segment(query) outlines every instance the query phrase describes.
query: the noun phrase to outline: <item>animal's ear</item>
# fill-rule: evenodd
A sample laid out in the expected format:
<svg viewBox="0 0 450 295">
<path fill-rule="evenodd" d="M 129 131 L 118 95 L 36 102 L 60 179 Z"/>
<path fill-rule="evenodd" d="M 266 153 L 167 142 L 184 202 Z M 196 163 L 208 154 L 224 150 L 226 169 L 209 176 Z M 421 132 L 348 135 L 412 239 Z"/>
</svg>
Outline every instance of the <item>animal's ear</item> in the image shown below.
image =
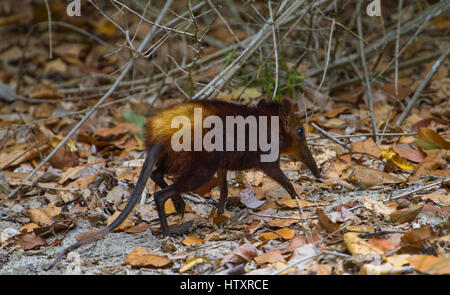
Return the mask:
<svg viewBox="0 0 450 295">
<path fill-rule="evenodd" d="M 263 108 L 267 107 L 268 103 L 267 103 L 266 99 L 262 99 L 257 103 L 257 107 L 260 108 L 265 109 Z"/>
<path fill-rule="evenodd" d="M 287 117 L 292 111 L 292 106 L 290 101 L 286 99 L 282 99 L 281 104 L 281 108 L 280 115 L 284 117 Z"/>
</svg>

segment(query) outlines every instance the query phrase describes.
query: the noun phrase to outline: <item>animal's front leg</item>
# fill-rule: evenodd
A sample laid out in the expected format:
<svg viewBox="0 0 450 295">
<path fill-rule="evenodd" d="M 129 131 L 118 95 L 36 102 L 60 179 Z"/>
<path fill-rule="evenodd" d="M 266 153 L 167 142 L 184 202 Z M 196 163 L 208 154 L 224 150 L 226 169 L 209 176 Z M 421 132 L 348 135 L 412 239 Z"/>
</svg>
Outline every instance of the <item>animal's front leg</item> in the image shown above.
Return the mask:
<svg viewBox="0 0 450 295">
<path fill-rule="evenodd" d="M 297 195 L 294 188 L 287 177 L 280 168 L 281 167 L 275 166 L 271 166 L 269 167 L 265 167 L 263 170 L 266 174 L 282 186 L 290 194 L 291 198 L 295 198 Z"/>
</svg>

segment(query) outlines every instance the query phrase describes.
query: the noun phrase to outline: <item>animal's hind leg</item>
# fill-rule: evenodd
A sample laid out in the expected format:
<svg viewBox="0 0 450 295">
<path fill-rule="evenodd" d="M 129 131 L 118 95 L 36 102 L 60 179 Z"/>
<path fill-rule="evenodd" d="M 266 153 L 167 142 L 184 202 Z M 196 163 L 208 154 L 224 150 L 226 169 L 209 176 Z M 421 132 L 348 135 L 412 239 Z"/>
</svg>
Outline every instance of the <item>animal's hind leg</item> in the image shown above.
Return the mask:
<svg viewBox="0 0 450 295">
<path fill-rule="evenodd" d="M 158 168 L 153 171 L 150 175 L 150 178 L 162 189 L 163 189 L 169 186 L 168 185 L 164 179 L 163 175 L 165 171 L 164 166 L 158 166 Z M 178 194 L 171 197 L 172 200 L 176 211 L 182 217 L 184 216 L 185 208 L 185 203 L 181 196 Z"/>
<path fill-rule="evenodd" d="M 156 205 L 162 232 L 164 236 L 169 236 L 170 233 L 166 215 L 164 205 L 168 198 L 170 198 L 178 194 L 179 194 L 179 192 L 176 187 L 172 184 L 172 185 L 166 187 L 162 189 L 154 194 L 155 203 Z"/>
<path fill-rule="evenodd" d="M 220 197 L 218 205 L 218 209 L 217 213 L 219 214 L 223 214 L 227 196 L 228 196 L 227 177 L 227 170 L 223 169 L 218 169 L 217 171 L 218 183 L 220 190 Z"/>
<path fill-rule="evenodd" d="M 156 205 L 163 234 L 167 236 L 170 232 L 164 208 L 164 205 L 168 198 L 171 198 L 182 193 L 189 192 L 199 187 L 211 179 L 214 174 L 217 166 L 213 164 L 206 167 L 194 167 L 190 170 L 186 171 L 172 184 L 155 193 L 154 197 Z"/>
</svg>

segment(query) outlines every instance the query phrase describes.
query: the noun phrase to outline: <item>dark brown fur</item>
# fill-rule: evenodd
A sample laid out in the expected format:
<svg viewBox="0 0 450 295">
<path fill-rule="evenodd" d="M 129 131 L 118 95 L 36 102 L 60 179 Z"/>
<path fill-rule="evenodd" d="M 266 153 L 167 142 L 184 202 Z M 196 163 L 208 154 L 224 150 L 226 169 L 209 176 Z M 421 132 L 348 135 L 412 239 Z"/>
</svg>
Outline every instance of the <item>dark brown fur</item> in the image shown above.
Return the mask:
<svg viewBox="0 0 450 295">
<path fill-rule="evenodd" d="M 248 151 L 248 142 L 245 151 L 173 151 L 170 144 L 170 138 L 174 132 L 169 129 L 155 130 L 155 125 L 161 126 L 160 122 L 170 122 L 175 114 L 182 114 L 190 118 L 192 114 L 184 113 L 183 105 L 178 105 L 176 112 L 170 109 L 157 114 L 157 118 L 148 118 L 146 146 L 148 150 L 156 144 L 161 144 L 165 147 L 163 152 L 156 164 L 156 168 L 151 175 L 152 180 L 163 189 L 155 193 L 155 201 L 159 214 L 162 232 L 166 235 L 170 234 L 163 205 L 168 198 L 172 199 L 178 213 L 183 214 L 185 204 L 179 194 L 192 191 L 209 181 L 217 171 L 219 185 L 221 193 L 218 209 L 219 214 L 223 213 L 227 194 L 226 171 L 231 170 L 258 169 L 263 171 L 287 190 L 292 197 L 296 196 L 295 191 L 287 178 L 279 167 L 279 158 L 273 162 L 261 162 L 260 157 L 262 153 L 260 150 L 254 151 Z M 219 116 L 224 123 L 227 116 L 271 116 L 280 116 L 279 137 L 280 154 L 287 154 L 296 159 L 304 161 L 317 178 L 319 176 L 319 172 L 304 139 L 298 139 L 297 130 L 301 125 L 299 118 L 292 111 L 292 106 L 287 100 L 280 103 L 262 101 L 253 107 L 234 104 L 222 101 L 196 101 L 184 103 L 188 105 L 194 103 L 196 107 L 201 107 L 204 111 L 203 117 L 210 115 Z M 175 176 L 176 180 L 169 187 L 162 177 L 167 174 Z M 186 110 L 192 111 L 191 106 L 186 106 Z M 207 128 L 203 130 L 203 135 L 208 132 Z M 245 134 L 248 139 L 248 127 Z"/>
<path fill-rule="evenodd" d="M 214 115 L 219 116 L 224 123 L 227 116 L 269 116 L 279 116 L 279 154 L 286 154 L 297 160 L 302 160 L 317 178 L 321 175 L 306 144 L 299 118 L 292 111 L 292 105 L 284 99 L 281 104 L 270 102 L 260 101 L 256 107 L 243 106 L 221 101 L 194 101 L 176 105 L 158 113 L 148 119 L 146 146 L 148 151 L 139 179 L 128 203 L 121 213 L 110 225 L 90 236 L 64 249 L 55 260 L 48 269 L 52 268 L 69 252 L 99 239 L 111 232 L 122 223 L 131 212 L 140 198 L 149 177 L 162 188 L 154 196 L 163 235 L 169 235 L 170 231 L 164 209 L 164 204 L 169 197 L 173 200 L 176 211 L 182 215 L 185 209 L 185 204 L 179 193 L 190 192 L 201 186 L 213 177 L 216 172 L 220 189 L 220 198 L 218 206 L 218 214 L 223 213 L 228 192 L 226 176 L 228 170 L 259 169 L 263 171 L 287 190 L 291 197 L 295 197 L 296 193 L 292 185 L 279 167 L 279 155 L 275 162 L 261 162 L 260 158 L 262 151 L 248 151 L 248 142 L 244 151 L 186 151 L 176 152 L 171 149 L 171 137 L 175 131 L 171 126 L 171 122 L 174 117 L 180 115 L 193 118 L 194 107 L 201 107 L 203 111 L 203 117 Z M 163 176 L 167 174 L 175 176 L 175 181 L 169 186 L 165 181 Z M 249 129 L 247 125 L 245 138 L 248 138 Z M 270 135 L 270 122 L 268 123 L 268 134 Z M 203 130 L 204 136 L 208 130 Z M 267 142 L 271 142 L 270 136 Z"/>
</svg>

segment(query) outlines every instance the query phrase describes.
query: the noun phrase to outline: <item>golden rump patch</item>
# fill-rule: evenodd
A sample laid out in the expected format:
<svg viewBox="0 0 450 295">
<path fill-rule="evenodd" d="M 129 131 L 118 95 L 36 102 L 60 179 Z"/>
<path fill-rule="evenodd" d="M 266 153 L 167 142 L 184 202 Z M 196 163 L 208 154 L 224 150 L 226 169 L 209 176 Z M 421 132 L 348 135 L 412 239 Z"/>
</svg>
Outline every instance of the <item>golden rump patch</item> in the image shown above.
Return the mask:
<svg viewBox="0 0 450 295">
<path fill-rule="evenodd" d="M 208 116 L 216 114 L 216 111 L 212 105 L 208 104 L 208 105 L 198 102 L 187 102 L 177 105 L 173 106 L 156 114 L 148 119 L 147 130 L 147 134 L 153 138 L 153 142 L 165 142 L 170 141 L 173 134 L 182 127 L 181 125 L 176 127 L 172 128 L 172 123 L 175 118 L 180 116 L 190 119 L 192 131 L 195 123 L 203 125 L 203 119 Z M 198 122 L 194 121 L 194 109 L 201 109 L 202 115 L 202 121 Z"/>
</svg>

